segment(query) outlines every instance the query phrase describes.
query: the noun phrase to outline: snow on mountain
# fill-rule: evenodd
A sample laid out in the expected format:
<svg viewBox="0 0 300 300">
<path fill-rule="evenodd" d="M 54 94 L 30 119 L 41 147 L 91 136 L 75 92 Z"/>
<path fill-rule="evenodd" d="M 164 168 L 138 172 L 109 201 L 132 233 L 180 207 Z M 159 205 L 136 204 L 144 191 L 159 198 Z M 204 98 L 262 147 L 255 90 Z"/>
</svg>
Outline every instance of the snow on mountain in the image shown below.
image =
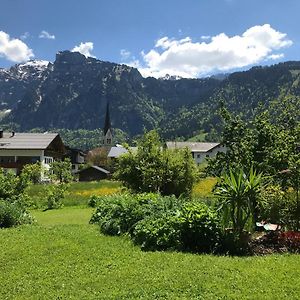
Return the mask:
<svg viewBox="0 0 300 300">
<path fill-rule="evenodd" d="M 10 69 L 15 76 L 20 79 L 27 79 L 27 78 L 32 76 L 37 77 L 41 77 L 43 72 L 47 69 L 49 62 L 50 61 L 38 60 L 31 60 L 25 63 L 19 64 L 18 64 L 14 66 Z"/>
<path fill-rule="evenodd" d="M 48 66 L 49 62 L 50 61 L 40 60 L 31 60 L 25 63 L 21 64 L 19 64 L 20 69 L 21 68 L 28 67 L 32 67 L 37 69 L 41 69 L 43 70 Z"/>
</svg>

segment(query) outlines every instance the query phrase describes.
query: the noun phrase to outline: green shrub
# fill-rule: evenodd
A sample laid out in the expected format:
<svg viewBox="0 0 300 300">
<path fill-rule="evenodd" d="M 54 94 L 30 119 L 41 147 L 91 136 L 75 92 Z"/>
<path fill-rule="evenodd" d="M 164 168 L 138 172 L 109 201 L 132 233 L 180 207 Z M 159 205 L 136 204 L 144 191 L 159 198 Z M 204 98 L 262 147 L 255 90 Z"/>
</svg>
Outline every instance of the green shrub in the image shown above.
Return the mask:
<svg viewBox="0 0 300 300">
<path fill-rule="evenodd" d="M 67 184 L 61 183 L 60 184 L 54 185 L 49 185 L 47 188 L 46 199 L 47 197 L 47 209 L 56 209 L 61 207 L 62 205 L 62 200 L 64 199 L 68 186 Z"/>
<path fill-rule="evenodd" d="M 17 203 L 11 203 L 7 201 L 0 200 L 0 228 L 6 228 L 18 225 L 31 223 L 33 222 L 33 218 L 23 208 L 22 206 Z"/>
<path fill-rule="evenodd" d="M 142 249 L 147 250 L 165 250 L 169 249 L 180 250 L 183 248 L 182 243 L 181 225 L 179 217 L 169 214 L 157 218 L 153 215 L 144 219 L 137 223 L 133 232 L 132 237 L 134 243 L 140 245 Z"/>
<path fill-rule="evenodd" d="M 299 226 L 300 218 L 300 208 L 299 204 L 297 200 L 297 196 L 296 192 L 292 189 L 288 189 L 287 191 L 283 191 L 279 186 L 268 186 L 263 190 L 261 194 L 260 209 L 260 216 L 261 220 L 265 220 L 271 223 L 280 224 L 287 230 L 293 230 L 297 231 Z"/>
<path fill-rule="evenodd" d="M 105 234 L 114 235 L 129 233 L 134 242 L 140 245 L 143 249 L 152 250 L 162 250 L 171 249 L 192 251 L 199 252 L 212 252 L 216 250 L 220 240 L 220 228 L 216 212 L 203 203 L 195 202 L 184 202 L 174 197 L 164 197 L 158 194 L 150 194 L 135 195 L 127 194 L 102 197 L 93 197 L 91 201 L 98 203 L 97 208 L 91 219 L 90 223 L 98 223 L 100 227 L 100 231 Z"/>
<path fill-rule="evenodd" d="M 92 201 L 97 203 L 97 208 L 90 221 L 92 223 L 98 223 L 100 227 L 101 232 L 112 235 L 119 235 L 127 232 L 131 233 L 135 224 L 139 221 L 151 215 L 155 215 L 157 216 L 163 212 L 175 208 L 181 202 L 174 197 L 163 197 L 158 194 L 150 194 L 133 195 L 129 194 L 115 195 L 99 197 L 93 197 Z"/>
<path fill-rule="evenodd" d="M 259 201 L 260 217 L 261 220 L 266 220 L 269 222 L 273 223 L 278 224 L 282 223 L 284 217 L 283 214 L 284 209 L 285 205 L 285 193 L 279 186 L 273 185 L 271 185 L 264 188 L 261 193 L 261 201 Z"/>
<path fill-rule="evenodd" d="M 97 206 L 99 199 L 101 199 L 101 197 L 94 195 L 93 195 L 89 198 L 88 202 L 88 206 L 94 208 Z"/>
<path fill-rule="evenodd" d="M 182 242 L 185 250 L 200 252 L 211 252 L 215 251 L 218 246 L 220 239 L 221 231 L 219 221 L 216 212 L 203 203 L 194 203 L 186 203 L 182 208 L 180 217 L 182 224 L 181 232 L 182 236 Z"/>
<path fill-rule="evenodd" d="M 214 252 L 218 247 L 220 240 L 220 228 L 216 213 L 210 209 L 205 204 L 192 202 L 190 203 L 186 203 L 174 210 L 167 210 L 165 213 L 158 217 L 154 214 L 137 223 L 133 232 L 132 237 L 135 243 L 141 245 L 142 249 L 153 250 L 160 250 L 173 249 L 197 252 Z"/>
<path fill-rule="evenodd" d="M 32 217 L 26 211 L 26 207 L 28 204 L 29 199 L 26 191 L 31 182 L 31 168 L 25 167 L 20 175 L 18 176 L 10 172 L 6 172 L 0 167 L 0 227 L 9 227 L 26 223 L 32 223 Z"/>
</svg>

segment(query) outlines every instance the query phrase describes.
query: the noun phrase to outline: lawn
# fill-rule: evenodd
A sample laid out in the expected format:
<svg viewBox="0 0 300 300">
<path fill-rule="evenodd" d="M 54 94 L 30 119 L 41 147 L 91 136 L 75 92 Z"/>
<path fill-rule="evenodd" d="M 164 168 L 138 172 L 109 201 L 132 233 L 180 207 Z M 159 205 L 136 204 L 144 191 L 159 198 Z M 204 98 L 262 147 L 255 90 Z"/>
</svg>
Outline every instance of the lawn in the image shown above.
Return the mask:
<svg viewBox="0 0 300 300">
<path fill-rule="evenodd" d="M 116 181 L 108 180 L 103 180 L 96 182 L 75 182 L 71 183 L 67 195 L 63 201 L 63 205 L 66 206 L 87 205 L 88 200 L 91 195 L 107 195 L 119 192 L 121 189 L 121 183 Z M 28 191 L 29 196 L 34 207 L 39 208 L 46 206 L 45 194 L 45 190 L 48 186 L 44 184 L 37 184 L 30 187 Z"/>
<path fill-rule="evenodd" d="M 91 208 L 67 207 L 59 210 L 42 212 L 37 210 L 33 212 L 37 220 L 37 225 L 32 225 L 0 230 L 0 264 L 1 268 L 0 277 L 0 299 L 300 299 L 300 287 L 299 283 L 300 273 L 300 255 L 275 255 L 263 257 L 231 257 L 169 252 L 143 252 L 132 244 L 126 237 L 108 237 L 100 234 L 97 226 L 87 224 L 91 213 Z"/>
</svg>

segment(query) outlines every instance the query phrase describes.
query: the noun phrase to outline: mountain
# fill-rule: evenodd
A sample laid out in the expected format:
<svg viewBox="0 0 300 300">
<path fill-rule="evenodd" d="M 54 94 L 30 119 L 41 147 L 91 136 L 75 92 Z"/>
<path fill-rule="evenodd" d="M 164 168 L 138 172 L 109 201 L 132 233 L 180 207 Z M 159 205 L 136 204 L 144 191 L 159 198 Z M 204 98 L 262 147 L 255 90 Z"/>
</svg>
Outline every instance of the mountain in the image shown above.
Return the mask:
<svg viewBox="0 0 300 300">
<path fill-rule="evenodd" d="M 201 131 L 212 132 L 218 129 L 219 118 L 217 112 L 220 102 L 224 103 L 232 112 L 241 113 L 250 118 L 254 113 L 256 107 L 261 103 L 266 106 L 271 101 L 285 94 L 300 95 L 300 62 L 290 62 L 282 63 L 268 67 L 255 67 L 247 71 L 201 79 L 187 79 L 169 76 L 157 79 L 151 77 L 143 78 L 137 69 L 124 65 L 101 61 L 75 52 L 63 51 L 56 54 L 55 62 L 32 61 L 14 66 L 9 69 L 0 69 L 0 108 L 3 112 L 2 125 L 12 124 L 20 130 L 29 130 L 33 128 L 42 128 L 46 130 L 61 128 L 76 130 L 82 128 L 90 130 L 103 127 L 106 105 L 109 101 L 113 127 L 121 129 L 131 137 L 142 133 L 144 129 L 159 128 L 164 137 L 171 138 L 182 136 L 186 138 L 195 135 Z"/>
<path fill-rule="evenodd" d="M 23 64 L 18 64 L 14 66 L 9 69 L 0 69 L 0 109 L 11 109 L 16 106 L 17 103 L 21 101 L 27 90 L 36 88 L 44 75 L 47 68 L 49 62 L 43 61 L 30 61 Z"/>
</svg>

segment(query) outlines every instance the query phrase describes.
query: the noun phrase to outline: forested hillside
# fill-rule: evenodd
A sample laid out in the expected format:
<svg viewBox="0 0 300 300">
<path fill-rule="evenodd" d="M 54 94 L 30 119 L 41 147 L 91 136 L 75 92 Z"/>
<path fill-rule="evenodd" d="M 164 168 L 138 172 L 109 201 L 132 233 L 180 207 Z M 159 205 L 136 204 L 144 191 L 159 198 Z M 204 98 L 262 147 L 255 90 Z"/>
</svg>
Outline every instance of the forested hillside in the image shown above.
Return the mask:
<svg viewBox="0 0 300 300">
<path fill-rule="evenodd" d="M 197 135 L 202 139 L 217 140 L 219 135 L 221 124 L 218 110 L 220 105 L 226 107 L 235 114 L 240 114 L 247 119 L 252 118 L 260 107 L 268 107 L 271 101 L 288 96 L 300 96 L 300 62 L 288 62 L 266 67 L 255 67 L 247 71 L 234 73 L 221 78 L 215 77 L 200 79 L 167 79 L 143 78 L 137 69 L 122 65 L 102 61 L 76 53 L 65 51 L 58 53 L 54 62 L 50 63 L 33 61 L 25 64 L 20 64 L 8 69 L 0 69 L 0 96 L 1 122 L 4 129 L 11 129 L 23 131 L 36 130 L 59 130 L 74 144 L 74 137 L 88 137 L 89 142 L 77 141 L 77 145 L 86 148 L 98 143 L 99 129 L 103 126 L 106 103 L 109 102 L 113 127 L 117 129 L 119 142 L 140 134 L 146 129 L 158 128 L 165 139 L 187 139 Z"/>
</svg>

